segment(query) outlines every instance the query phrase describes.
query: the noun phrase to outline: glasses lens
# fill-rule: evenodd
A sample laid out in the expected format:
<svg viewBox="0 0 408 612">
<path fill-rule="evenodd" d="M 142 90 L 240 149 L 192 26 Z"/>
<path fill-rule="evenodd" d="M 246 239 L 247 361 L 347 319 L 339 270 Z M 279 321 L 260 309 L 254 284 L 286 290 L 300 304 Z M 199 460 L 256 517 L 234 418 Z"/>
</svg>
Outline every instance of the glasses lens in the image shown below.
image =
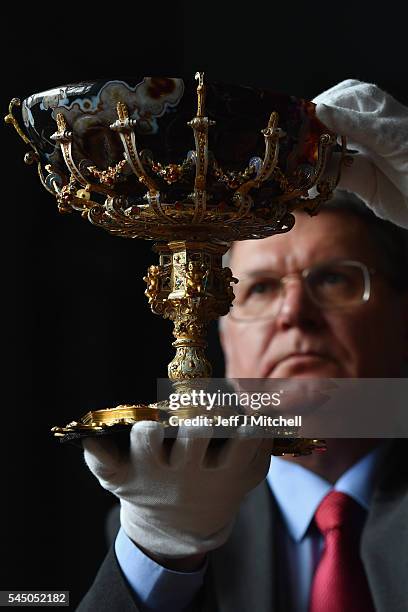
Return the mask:
<svg viewBox="0 0 408 612">
<path fill-rule="evenodd" d="M 354 263 L 348 263 L 342 262 L 320 266 L 311 270 L 307 277 L 307 284 L 310 292 L 314 300 L 323 307 L 340 307 L 362 302 L 366 294 L 366 278 L 364 270 L 361 266 Z"/>
<path fill-rule="evenodd" d="M 261 318 L 267 318 L 274 316 L 281 292 L 281 282 L 279 278 L 272 276 L 264 276 L 260 277 L 240 280 L 234 289 L 235 297 L 231 313 L 233 318 L 247 320 Z"/>
<path fill-rule="evenodd" d="M 334 308 L 345 307 L 361 303 L 368 299 L 370 290 L 369 272 L 363 263 L 351 261 L 338 261 L 313 267 L 303 274 L 305 285 L 311 299 L 322 308 Z M 275 318 L 279 312 L 285 292 L 286 279 L 292 275 L 288 275 L 281 278 L 267 274 L 260 276 L 242 279 L 234 288 L 235 297 L 230 316 L 235 320 L 252 321 Z"/>
</svg>

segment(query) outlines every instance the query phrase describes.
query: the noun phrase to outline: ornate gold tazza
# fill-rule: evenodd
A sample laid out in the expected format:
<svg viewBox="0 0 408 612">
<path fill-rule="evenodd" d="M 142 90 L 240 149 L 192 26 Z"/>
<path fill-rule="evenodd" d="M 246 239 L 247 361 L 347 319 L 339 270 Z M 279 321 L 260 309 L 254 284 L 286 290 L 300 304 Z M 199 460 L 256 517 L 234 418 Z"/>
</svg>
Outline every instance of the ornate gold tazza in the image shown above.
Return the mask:
<svg viewBox="0 0 408 612">
<path fill-rule="evenodd" d="M 5 121 L 12 124 L 31 150 L 24 159 L 28 164 L 36 163 L 42 185 L 56 197 L 60 213 L 78 211 L 92 223 L 118 236 L 154 240 L 160 263 L 150 266 L 144 279 L 147 284 L 146 294 L 153 312 L 173 321 L 176 353 L 168 368 L 169 379 L 185 389 L 197 380 L 211 377 L 211 366 L 205 354 L 207 322 L 228 313 L 234 298 L 233 285 L 237 280 L 221 262 L 232 241 L 258 238 L 289 231 L 295 222 L 292 212 L 301 208 L 314 215 L 322 203 L 330 198 L 338 182 L 346 151 L 344 138 L 337 146 L 337 137 L 317 120 L 312 103 L 262 90 L 204 82 L 203 73 L 196 73 L 196 85 L 177 79 L 144 77 L 131 83 L 120 80 L 82 83 L 66 86 L 31 96 L 23 102 L 23 117 L 28 137 L 20 127 L 12 112 L 21 101 L 12 99 Z M 83 435 L 112 432 L 143 419 L 166 420 L 165 403 L 144 406 L 126 405 L 91 412 L 64 427 L 53 427 L 54 435 L 64 440 Z M 276 455 L 286 452 L 305 453 L 322 446 L 321 440 L 281 439 L 274 444 Z M 335 174 L 327 173 L 329 159 Z M 196 115 L 193 107 L 195 90 Z M 189 139 L 194 146 L 188 151 Z"/>
</svg>

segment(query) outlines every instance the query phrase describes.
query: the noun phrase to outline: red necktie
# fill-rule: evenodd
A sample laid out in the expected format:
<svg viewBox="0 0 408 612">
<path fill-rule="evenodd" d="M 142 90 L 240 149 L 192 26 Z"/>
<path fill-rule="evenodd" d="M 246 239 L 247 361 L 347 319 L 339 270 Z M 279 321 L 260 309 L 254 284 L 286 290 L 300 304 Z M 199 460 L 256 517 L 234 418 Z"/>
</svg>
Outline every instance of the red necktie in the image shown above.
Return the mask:
<svg viewBox="0 0 408 612">
<path fill-rule="evenodd" d="M 337 491 L 331 491 L 322 501 L 316 511 L 314 519 L 316 525 L 324 537 L 324 550 L 313 579 L 310 598 L 310 612 L 373 612 L 374 608 L 362 562 L 359 553 L 359 543 L 364 516 L 364 509 L 348 495 Z"/>
</svg>

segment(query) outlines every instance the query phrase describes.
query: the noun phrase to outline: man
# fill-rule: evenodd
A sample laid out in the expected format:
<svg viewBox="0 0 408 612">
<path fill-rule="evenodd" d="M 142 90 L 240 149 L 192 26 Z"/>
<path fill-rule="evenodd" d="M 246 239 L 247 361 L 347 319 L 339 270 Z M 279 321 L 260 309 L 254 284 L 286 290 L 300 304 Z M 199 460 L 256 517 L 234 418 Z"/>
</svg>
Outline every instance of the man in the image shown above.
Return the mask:
<svg viewBox="0 0 408 612">
<path fill-rule="evenodd" d="M 121 530 L 80 610 L 197 610 L 231 612 L 284 610 L 320 612 L 404 610 L 408 602 L 407 565 L 408 478 L 404 440 L 389 444 L 379 440 L 329 440 L 326 454 L 292 458 L 273 458 L 269 466 L 271 441 L 237 435 L 220 446 L 211 447 L 208 440 L 191 430 L 182 432 L 169 449 L 163 442 L 163 429 L 157 424 L 139 423 L 132 428 L 129 457 L 122 456 L 112 441 L 85 440 L 85 460 L 103 486 L 119 497 Z M 229 377 L 318 377 L 400 377 L 408 354 L 408 299 L 407 258 L 402 231 L 378 218 L 348 198 L 325 209 L 314 219 L 298 212 L 294 229 L 290 233 L 261 240 L 234 244 L 229 265 L 240 280 L 235 305 L 222 324 L 221 336 Z M 350 272 L 361 291 L 333 293 L 333 287 Z M 385 205 L 373 189 L 364 199 L 373 208 Z M 390 180 L 377 163 L 373 173 L 382 172 L 377 184 Z M 316 285 L 316 269 L 323 281 Z M 372 171 L 372 156 L 365 165 Z M 395 197 L 405 198 L 402 188 Z"/>
</svg>

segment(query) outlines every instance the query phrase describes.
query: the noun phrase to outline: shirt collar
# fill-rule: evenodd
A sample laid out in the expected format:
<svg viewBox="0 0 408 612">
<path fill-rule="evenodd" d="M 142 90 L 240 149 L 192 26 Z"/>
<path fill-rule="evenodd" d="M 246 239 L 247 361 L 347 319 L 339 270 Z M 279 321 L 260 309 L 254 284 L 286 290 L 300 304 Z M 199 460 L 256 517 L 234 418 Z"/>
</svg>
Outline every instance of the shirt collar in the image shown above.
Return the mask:
<svg viewBox="0 0 408 612">
<path fill-rule="evenodd" d="M 268 482 L 290 534 L 295 541 L 300 541 L 304 536 L 321 501 L 333 489 L 343 492 L 351 496 L 367 510 L 370 503 L 374 488 L 376 469 L 384 451 L 383 444 L 371 451 L 346 471 L 333 485 L 323 478 L 296 463 L 288 461 L 278 457 L 272 457 L 271 464 L 267 477 Z"/>
</svg>

